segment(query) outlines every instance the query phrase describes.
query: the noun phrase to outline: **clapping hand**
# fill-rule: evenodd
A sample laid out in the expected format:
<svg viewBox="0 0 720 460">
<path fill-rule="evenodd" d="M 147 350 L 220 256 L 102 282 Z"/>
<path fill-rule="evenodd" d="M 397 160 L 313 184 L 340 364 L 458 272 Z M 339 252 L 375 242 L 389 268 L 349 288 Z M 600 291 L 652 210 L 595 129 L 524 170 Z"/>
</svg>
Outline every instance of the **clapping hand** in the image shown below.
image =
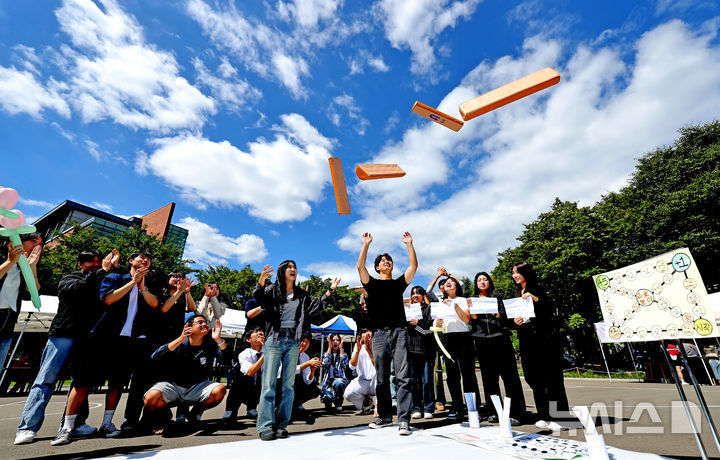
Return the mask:
<svg viewBox="0 0 720 460">
<path fill-rule="evenodd" d="M 216 320 L 216 324 L 214 328 L 212 330 L 212 337 L 215 342 L 219 344 L 222 342 L 221 336 L 222 326 L 221 322 L 218 320 Z"/>
</svg>

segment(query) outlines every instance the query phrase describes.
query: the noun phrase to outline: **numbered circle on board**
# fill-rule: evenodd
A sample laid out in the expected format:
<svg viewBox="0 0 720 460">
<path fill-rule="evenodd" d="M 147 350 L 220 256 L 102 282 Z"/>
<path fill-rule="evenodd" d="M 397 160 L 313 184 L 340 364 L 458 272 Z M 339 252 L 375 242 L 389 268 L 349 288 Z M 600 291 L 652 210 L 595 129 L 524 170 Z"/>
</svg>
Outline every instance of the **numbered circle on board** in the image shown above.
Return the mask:
<svg viewBox="0 0 720 460">
<path fill-rule="evenodd" d="M 646 337 L 648 332 L 644 327 L 638 327 L 636 331 L 637 336 L 642 339 Z"/>
<path fill-rule="evenodd" d="M 641 310 L 641 306 L 637 303 L 633 303 L 631 307 L 632 311 L 637 313 L 638 312 Z"/>
<path fill-rule="evenodd" d="M 695 321 L 694 326 L 696 332 L 701 335 L 704 336 L 711 334 L 713 330 L 713 326 L 711 322 L 704 318 L 700 318 Z"/>
<path fill-rule="evenodd" d="M 682 313 L 682 318 L 685 323 L 692 323 L 694 322 L 694 318 L 692 314 L 690 313 L 684 313 L 683 315 Z"/>
<path fill-rule="evenodd" d="M 624 315 L 625 320 L 628 321 L 632 320 L 634 318 L 634 314 L 633 311 L 629 310 L 627 310 Z"/>
<path fill-rule="evenodd" d="M 704 307 L 700 305 L 696 305 L 693 309 L 693 312 L 695 316 L 700 317 L 704 315 L 706 310 L 705 309 Z"/>
<path fill-rule="evenodd" d="M 683 285 L 685 289 L 690 290 L 694 290 L 697 286 L 697 285 L 696 281 L 692 278 L 688 278 L 683 281 Z"/>
<path fill-rule="evenodd" d="M 606 290 L 610 285 L 610 281 L 608 276 L 606 275 L 600 275 L 596 278 L 595 282 L 597 287 L 602 290 Z"/>
<path fill-rule="evenodd" d="M 618 321 L 618 319 L 616 315 L 614 314 L 610 314 L 608 317 L 608 321 L 611 323 L 617 323 Z"/>
<path fill-rule="evenodd" d="M 658 295 L 662 293 L 663 292 L 663 288 L 662 284 L 658 283 L 654 283 L 656 284 L 653 284 L 652 289 L 653 294 Z"/>
<path fill-rule="evenodd" d="M 617 287 L 613 285 L 607 290 L 612 294 L 616 294 L 617 292 Z"/>
<path fill-rule="evenodd" d="M 616 340 L 620 338 L 622 334 L 622 333 L 620 328 L 616 326 L 611 326 L 608 331 L 608 335 L 611 339 Z"/>
<path fill-rule="evenodd" d="M 611 295 L 609 291 L 605 291 L 605 293 L 603 295 L 603 299 L 605 300 L 609 300 L 611 297 Z"/>
<path fill-rule="evenodd" d="M 613 313 L 615 307 L 614 306 L 612 303 L 608 302 L 605 306 L 605 309 L 607 313 Z"/>
<path fill-rule="evenodd" d="M 632 281 L 634 281 L 637 277 L 637 271 L 633 269 L 631 269 L 626 272 L 624 276 L 627 280 Z"/>
<path fill-rule="evenodd" d="M 670 303 L 669 300 L 665 299 L 661 299 L 658 301 L 658 305 L 661 310 L 666 310 L 670 307 Z"/>
<path fill-rule="evenodd" d="M 690 323 L 684 323 L 682 326 L 682 333 L 687 336 L 692 336 L 694 332 L 694 325 Z"/>
<path fill-rule="evenodd" d="M 656 325 L 651 328 L 651 334 L 655 337 L 660 337 L 662 334 L 662 327 L 658 325 Z"/>
<path fill-rule="evenodd" d="M 646 289 L 639 289 L 635 295 L 638 302 L 641 306 L 647 306 L 653 303 L 654 299 L 652 292 Z"/>
<path fill-rule="evenodd" d="M 627 294 L 628 291 L 627 288 L 621 286 L 618 290 L 618 293 L 622 296 L 628 295 Z"/>
<path fill-rule="evenodd" d="M 678 335 L 679 331 L 678 327 L 674 324 L 669 324 L 666 328 L 666 332 L 669 336 L 674 337 Z"/>
<path fill-rule="evenodd" d="M 668 262 L 667 262 L 663 260 L 659 260 L 656 264 L 654 269 L 658 272 L 663 273 L 667 271 L 669 265 Z"/>
<path fill-rule="evenodd" d="M 640 270 L 640 274 L 644 277 L 648 277 L 652 275 L 654 272 L 653 267 L 649 265 L 643 265 Z"/>
<path fill-rule="evenodd" d="M 670 310 L 670 314 L 674 317 L 680 317 L 682 313 L 680 307 L 677 306 L 673 306 Z"/>
<path fill-rule="evenodd" d="M 678 272 L 682 272 L 690 268 L 691 262 L 689 256 L 683 253 L 677 253 L 673 258 L 671 262 L 674 270 Z"/>
<path fill-rule="evenodd" d="M 627 327 L 623 329 L 623 335 L 628 338 L 633 336 L 634 331 L 629 327 Z"/>
<path fill-rule="evenodd" d="M 635 297 L 636 293 L 637 292 L 631 289 L 628 289 L 627 296 L 630 297 Z"/>
<path fill-rule="evenodd" d="M 664 284 L 668 285 L 672 283 L 674 279 L 674 277 L 672 274 L 668 273 L 663 276 L 663 280 Z"/>
<path fill-rule="evenodd" d="M 694 292 L 690 292 L 689 294 L 688 292 L 687 299 L 688 303 L 694 304 L 698 304 L 699 302 L 699 298 L 698 294 Z"/>
</svg>

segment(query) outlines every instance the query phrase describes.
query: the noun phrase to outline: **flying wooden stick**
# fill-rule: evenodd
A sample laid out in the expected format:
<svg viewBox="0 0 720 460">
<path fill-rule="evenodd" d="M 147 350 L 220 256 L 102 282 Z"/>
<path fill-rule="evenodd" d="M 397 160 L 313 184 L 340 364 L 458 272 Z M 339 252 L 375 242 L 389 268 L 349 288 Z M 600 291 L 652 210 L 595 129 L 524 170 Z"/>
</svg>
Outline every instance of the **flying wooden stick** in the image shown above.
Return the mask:
<svg viewBox="0 0 720 460">
<path fill-rule="evenodd" d="M 362 180 L 366 180 L 390 178 L 402 177 L 407 173 L 396 164 L 361 164 L 356 167 L 356 175 Z"/>
<path fill-rule="evenodd" d="M 339 214 L 344 215 L 351 213 L 350 209 L 348 196 L 343 172 L 340 158 L 330 157 L 329 162 L 335 195 Z"/>
<path fill-rule="evenodd" d="M 420 102 L 416 101 L 412 108 L 412 112 L 435 122 L 456 132 L 460 130 L 464 123 L 462 121 Z"/>
<path fill-rule="evenodd" d="M 560 80 L 560 75 L 553 68 L 548 67 L 526 76 L 467 101 L 459 105 L 459 110 L 462 116 L 463 120 L 467 121 L 471 119 L 544 89 L 557 84 Z"/>
</svg>

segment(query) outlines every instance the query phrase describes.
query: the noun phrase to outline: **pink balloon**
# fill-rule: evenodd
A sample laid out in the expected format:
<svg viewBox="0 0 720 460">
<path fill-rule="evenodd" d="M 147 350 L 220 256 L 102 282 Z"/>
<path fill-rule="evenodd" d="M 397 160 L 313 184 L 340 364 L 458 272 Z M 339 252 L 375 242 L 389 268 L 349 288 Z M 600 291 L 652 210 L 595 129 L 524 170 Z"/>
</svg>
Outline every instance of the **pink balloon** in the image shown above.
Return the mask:
<svg viewBox="0 0 720 460">
<path fill-rule="evenodd" d="M 15 209 L 11 211 L 18 214 L 18 218 L 14 219 L 3 216 L 0 216 L 0 225 L 8 229 L 14 229 L 23 226 L 25 223 L 25 218 L 24 214 L 20 211 Z"/>
<path fill-rule="evenodd" d="M 19 198 L 18 193 L 15 189 L 9 188 L 0 187 L 0 208 L 9 209 L 13 208 L 17 203 Z"/>
</svg>

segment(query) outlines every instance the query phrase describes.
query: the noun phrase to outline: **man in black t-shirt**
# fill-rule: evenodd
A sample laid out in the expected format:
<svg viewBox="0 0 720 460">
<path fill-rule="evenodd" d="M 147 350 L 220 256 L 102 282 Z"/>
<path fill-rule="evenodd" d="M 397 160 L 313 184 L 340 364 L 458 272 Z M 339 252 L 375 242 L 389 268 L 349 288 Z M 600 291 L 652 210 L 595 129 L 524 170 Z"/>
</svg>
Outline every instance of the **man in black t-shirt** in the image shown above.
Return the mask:
<svg viewBox="0 0 720 460">
<path fill-rule="evenodd" d="M 367 293 L 367 306 L 369 327 L 373 332 L 372 345 L 377 376 L 376 393 L 378 408 L 378 419 L 369 424 L 369 428 L 380 428 L 392 425 L 392 409 L 390 391 L 390 361 L 394 366 L 398 385 L 397 396 L 397 411 L 400 435 L 411 435 L 409 424 L 412 399 L 407 343 L 407 323 L 404 312 L 403 293 L 414 277 L 418 264 L 410 233 L 406 231 L 401 239 L 407 246 L 410 264 L 405 273 L 396 279 L 392 278 L 393 261 L 389 254 L 381 254 L 376 257 L 374 265 L 375 271 L 380 275 L 379 279 L 371 277 L 365 265 L 369 246 L 373 239 L 372 235 L 368 233 L 363 234 L 363 243 L 357 266 L 361 281 Z"/>
</svg>

